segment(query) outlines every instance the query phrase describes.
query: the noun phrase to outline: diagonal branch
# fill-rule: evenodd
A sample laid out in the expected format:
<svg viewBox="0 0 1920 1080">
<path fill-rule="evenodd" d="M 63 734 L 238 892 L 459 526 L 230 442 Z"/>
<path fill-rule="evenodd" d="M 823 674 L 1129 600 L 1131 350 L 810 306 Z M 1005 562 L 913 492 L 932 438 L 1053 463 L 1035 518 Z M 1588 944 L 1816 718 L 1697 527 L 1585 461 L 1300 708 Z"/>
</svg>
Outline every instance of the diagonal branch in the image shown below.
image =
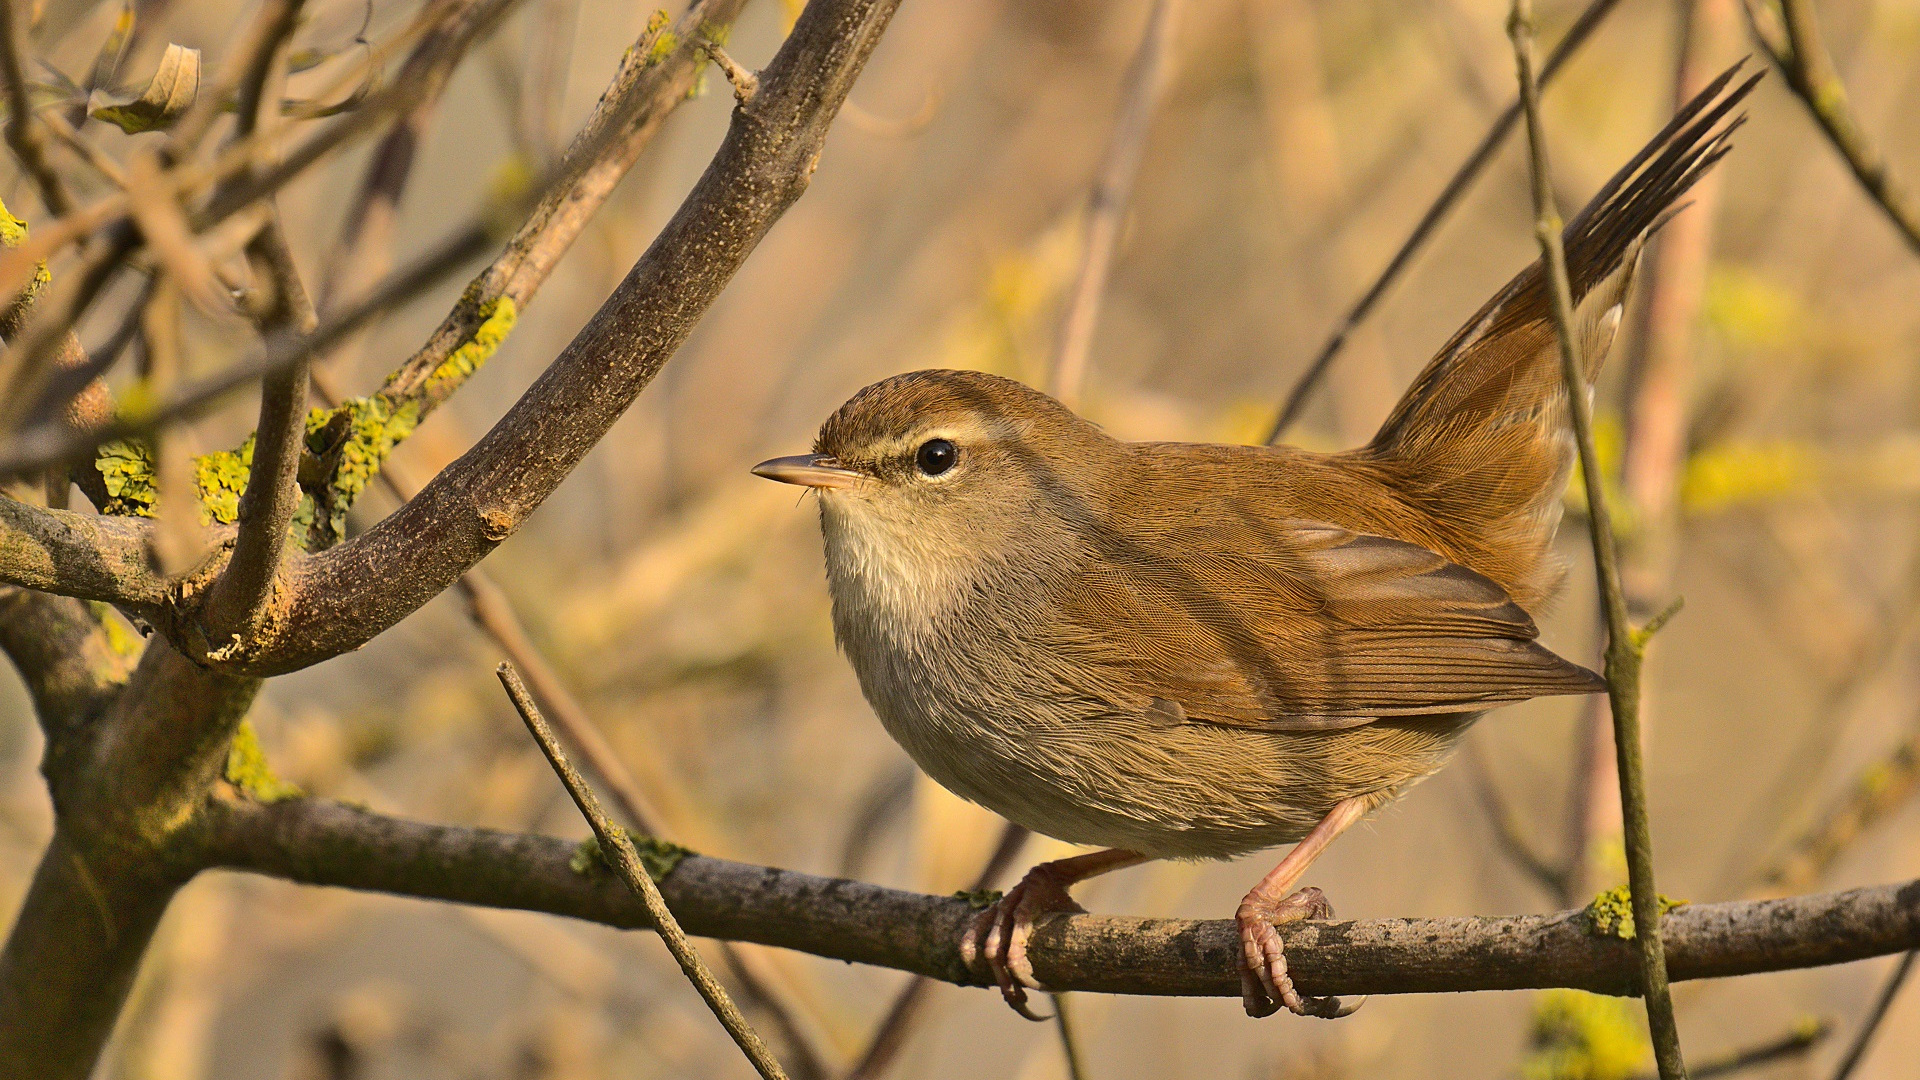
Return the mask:
<svg viewBox="0 0 1920 1080">
<path fill-rule="evenodd" d="M 323 800 L 301 798 L 266 804 L 222 800 L 209 808 L 200 842 L 203 862 L 314 884 L 556 914 L 629 929 L 647 926 L 645 913 L 620 880 L 570 869 L 578 845 L 561 839 L 406 821 Z M 1544 915 L 1296 923 L 1285 930 L 1290 966 L 1303 993 L 1344 995 L 1502 990 L 1565 986 L 1612 994 L 1632 993 L 1640 983 L 1633 943 L 1593 933 L 1582 911 Z M 898 969 L 961 985 L 991 986 L 991 974 L 963 964 L 957 941 L 975 913 L 963 900 L 690 855 L 659 886 L 688 934 L 794 949 L 833 959 Z M 1682 906 L 1663 919 L 1673 979 L 1715 978 L 1843 963 L 1920 947 L 1920 881 L 1793 898 Z M 1075 915 L 1049 919 L 1035 933 L 1033 955 L 1038 978 L 1058 990 L 1169 996 L 1239 996 L 1233 922 Z"/>
<path fill-rule="evenodd" d="M 1809 0 L 1780 0 L 1784 29 L 1763 25 L 1772 21 L 1757 6 L 1759 0 L 1742 0 L 1754 38 L 1782 72 L 1792 90 L 1800 98 L 1861 185 L 1916 253 L 1920 253 L 1920 209 L 1904 186 L 1894 178 L 1884 155 L 1854 117 L 1845 87 L 1825 47 Z"/>
<path fill-rule="evenodd" d="M 748 105 L 736 107 L 728 135 L 696 188 L 608 301 L 491 432 L 402 509 L 357 538 L 300 564 L 292 607 L 271 638 L 245 660 L 243 670 L 265 675 L 293 670 L 359 646 L 440 593 L 514 531 L 569 473 L 652 380 L 773 224 L 805 190 L 833 118 L 887 24 L 899 0 L 821 0 L 810 6 L 761 78 L 761 88 Z"/>
<path fill-rule="evenodd" d="M 1291 390 L 1266 438 L 1267 445 L 1276 444 L 1298 419 L 1307 399 L 1322 378 L 1354 330 L 1367 318 L 1444 218 L 1488 164 L 1521 117 L 1522 104 L 1517 98 L 1497 119 L 1467 160 L 1463 163 L 1368 290 L 1347 313 Z M 1581 47 L 1604 18 L 1617 6 L 1619 0 L 1592 0 L 1548 57 L 1539 74 L 1539 86 L 1546 87 L 1573 53 Z"/>
<path fill-rule="evenodd" d="M 1155 0 L 1138 48 L 1126 72 L 1121 107 L 1086 209 L 1080 269 L 1059 325 L 1049 383 L 1050 393 L 1070 408 L 1079 409 L 1090 347 L 1126 211 L 1156 107 L 1168 79 L 1178 0 Z"/>
<path fill-rule="evenodd" d="M 517 313 L 525 308 L 560 259 L 629 170 L 672 110 L 692 90 L 701 64 L 698 43 L 733 23 L 746 0 L 697 0 L 670 29 L 656 21 L 623 58 L 618 71 L 564 156 L 560 180 L 548 191 L 492 264 L 474 279 L 461 300 L 423 346 L 390 375 L 381 393 L 391 400 L 417 399 L 424 414 L 445 400 L 471 372 L 445 369 L 448 361 L 505 302 Z"/>
</svg>

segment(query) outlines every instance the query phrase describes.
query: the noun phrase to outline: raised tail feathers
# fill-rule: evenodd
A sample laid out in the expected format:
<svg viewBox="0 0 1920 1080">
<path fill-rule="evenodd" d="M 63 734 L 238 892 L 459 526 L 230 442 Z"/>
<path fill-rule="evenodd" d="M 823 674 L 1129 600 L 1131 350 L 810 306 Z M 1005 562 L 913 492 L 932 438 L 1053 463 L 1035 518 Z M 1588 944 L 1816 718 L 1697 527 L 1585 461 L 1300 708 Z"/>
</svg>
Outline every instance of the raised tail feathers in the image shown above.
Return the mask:
<svg viewBox="0 0 1920 1080">
<path fill-rule="evenodd" d="M 1543 596 L 1558 577 L 1546 557 L 1572 461 L 1563 379 L 1543 266 L 1538 260 L 1514 278 L 1447 342 L 1417 378 L 1361 456 L 1395 473 L 1397 488 L 1451 534 L 1462 551 L 1479 555 L 1468 564 L 1499 581 L 1524 605 Z M 1664 129 L 1606 183 L 1563 232 L 1587 389 L 1592 385 L 1615 335 L 1635 263 L 1649 236 L 1677 211 L 1676 202 L 1730 150 L 1729 137 L 1746 119 L 1734 111 L 1762 75 L 1734 82 L 1742 65 L 1734 65 L 1679 111 Z"/>
</svg>

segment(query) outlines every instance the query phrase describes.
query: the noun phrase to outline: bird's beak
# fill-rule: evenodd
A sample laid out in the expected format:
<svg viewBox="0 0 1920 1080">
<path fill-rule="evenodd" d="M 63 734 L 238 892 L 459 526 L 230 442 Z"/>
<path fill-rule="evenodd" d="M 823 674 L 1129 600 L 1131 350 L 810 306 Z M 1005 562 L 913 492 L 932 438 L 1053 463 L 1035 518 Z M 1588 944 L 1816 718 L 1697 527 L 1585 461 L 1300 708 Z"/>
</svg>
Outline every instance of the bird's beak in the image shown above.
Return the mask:
<svg viewBox="0 0 1920 1080">
<path fill-rule="evenodd" d="M 840 467 L 830 455 L 810 454 L 775 458 L 761 462 L 750 470 L 755 475 L 780 482 L 821 489 L 849 488 L 864 477 L 861 473 Z"/>
</svg>

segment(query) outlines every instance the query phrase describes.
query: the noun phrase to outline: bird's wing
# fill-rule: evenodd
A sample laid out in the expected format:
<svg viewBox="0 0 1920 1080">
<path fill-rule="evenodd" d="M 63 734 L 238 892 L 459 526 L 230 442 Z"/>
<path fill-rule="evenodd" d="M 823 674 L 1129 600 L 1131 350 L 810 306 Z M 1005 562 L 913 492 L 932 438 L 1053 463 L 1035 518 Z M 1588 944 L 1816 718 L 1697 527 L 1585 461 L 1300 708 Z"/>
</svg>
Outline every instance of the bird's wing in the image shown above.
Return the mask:
<svg viewBox="0 0 1920 1080">
<path fill-rule="evenodd" d="M 1420 546 L 1315 522 L 1286 522 L 1270 529 L 1242 520 L 1195 526 L 1143 542 L 1114 537 L 1056 600 L 1061 617 L 1055 648 L 1104 680 L 1109 697 L 1137 701 L 1150 722 L 1199 722 L 1274 730 L 1336 729 L 1363 725 L 1381 717 L 1470 711 L 1544 695 L 1593 693 L 1605 688 L 1597 675 L 1539 646 L 1534 621 L 1495 582 Z"/>
</svg>

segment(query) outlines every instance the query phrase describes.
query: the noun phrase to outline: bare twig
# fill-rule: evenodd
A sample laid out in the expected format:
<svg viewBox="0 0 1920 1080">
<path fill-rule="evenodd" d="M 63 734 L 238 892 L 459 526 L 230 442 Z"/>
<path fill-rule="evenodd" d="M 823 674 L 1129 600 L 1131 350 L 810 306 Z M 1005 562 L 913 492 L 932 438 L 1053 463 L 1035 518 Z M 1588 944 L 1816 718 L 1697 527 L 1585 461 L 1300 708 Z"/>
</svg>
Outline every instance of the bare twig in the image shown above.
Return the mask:
<svg viewBox="0 0 1920 1080">
<path fill-rule="evenodd" d="M 1821 817 L 1768 862 L 1758 876 L 1759 881 L 1772 890 L 1800 889 L 1818 879 L 1866 830 L 1906 802 L 1920 787 L 1920 719 L 1913 728 L 1894 748 L 1860 771 L 1845 793 Z"/>
<path fill-rule="evenodd" d="M 732 88 L 737 104 L 744 105 L 750 103 L 758 90 L 759 81 L 757 75 L 734 60 L 719 43 L 711 40 L 702 40 L 701 49 L 721 71 Z"/>
<path fill-rule="evenodd" d="M 1522 115 L 1522 104 L 1517 100 L 1502 113 L 1466 161 L 1460 167 L 1371 286 L 1341 320 L 1320 351 L 1292 387 L 1264 442 L 1276 444 L 1298 419 L 1306 401 L 1355 329 L 1365 320 L 1447 214 L 1484 169 Z M 1544 88 L 1620 0 L 1592 0 L 1552 51 L 1539 74 L 1539 85 Z"/>
<path fill-rule="evenodd" d="M 1882 987 L 1862 1025 L 1834 1073 L 1833 1080 L 1849 1080 L 1865 1056 L 1873 1038 L 1889 1011 L 1892 1004 L 1912 970 L 1919 952 L 1909 951 L 1901 959 Z"/>
<path fill-rule="evenodd" d="M 1561 906 L 1571 905 L 1574 900 L 1568 867 L 1554 865 L 1538 855 L 1496 782 L 1479 743 L 1469 740 L 1463 758 L 1476 797 L 1503 855 Z"/>
<path fill-rule="evenodd" d="M 58 175 L 46 159 L 44 140 L 31 105 L 23 55 L 22 10 L 24 0 L 0 0 L 0 75 L 5 78 L 8 113 L 6 139 L 25 172 L 33 178 L 43 203 L 53 216 L 62 216 L 71 211 L 72 203 Z"/>
<path fill-rule="evenodd" d="M 1061 1043 L 1068 1080 L 1088 1080 L 1085 1064 L 1079 1048 L 1075 1027 L 1069 1013 L 1069 999 L 1066 993 L 1052 993 L 1051 997 L 1056 1030 Z"/>
<path fill-rule="evenodd" d="M 1120 110 L 1087 205 L 1084 224 L 1084 243 L 1078 275 L 1059 324 L 1049 382 L 1052 394 L 1070 408 L 1079 408 L 1091 342 L 1127 207 L 1156 106 L 1168 78 L 1178 0 L 1155 0 L 1138 46 L 1124 77 Z"/>
<path fill-rule="evenodd" d="M 1639 681 L 1645 641 L 1630 624 L 1602 470 L 1594 444 L 1590 403 L 1574 328 L 1573 302 L 1562 236 L 1563 225 L 1555 208 L 1548 155 L 1534 72 L 1532 10 L 1530 0 L 1514 0 L 1509 22 L 1528 137 L 1535 230 L 1550 287 L 1553 319 L 1559 342 L 1562 378 L 1588 496 L 1590 530 L 1609 634 L 1605 671 L 1613 720 L 1631 895 L 1644 994 L 1653 1045 L 1662 1080 L 1684 1080 L 1686 1073 L 1671 998 L 1652 858 L 1638 716 Z"/>
<path fill-rule="evenodd" d="M 1831 1036 L 1834 1026 L 1825 1019 L 1810 1019 L 1799 1023 L 1787 1033 L 1770 1040 L 1713 1056 L 1698 1058 L 1689 1069 L 1693 1080 L 1706 1080 L 1711 1077 L 1728 1075 L 1762 1065 L 1803 1056 Z M 1643 1073 L 1632 1080 L 1657 1080 L 1657 1073 Z"/>
<path fill-rule="evenodd" d="M 915 975 L 898 993 L 869 1041 L 867 1048 L 844 1080 L 873 1080 L 882 1074 L 903 1048 L 924 1004 L 931 982 L 925 975 Z M 1009 822 L 1004 827 L 994 849 L 968 890 L 976 893 L 991 887 L 1011 865 L 1031 834 L 1025 827 Z"/>
<path fill-rule="evenodd" d="M 1920 254 L 1920 210 L 1905 187 L 1895 179 L 1883 154 L 1854 117 L 1844 85 L 1824 45 L 1812 6 L 1807 0 L 1780 0 L 1784 35 L 1771 25 L 1771 13 L 1760 8 L 1760 0 L 1744 0 L 1744 5 L 1755 40 L 1781 70 L 1788 83 L 1848 165 L 1863 189 L 1874 200 L 1910 247 Z"/>
<path fill-rule="evenodd" d="M 576 771 L 512 666 L 502 662 L 497 673 L 512 702 L 599 841 L 602 856 L 640 900 L 654 929 L 718 1020 L 764 1080 L 786 1080 L 786 1073 L 693 948 L 645 867 L 628 834 L 609 822 L 588 782 Z"/>
</svg>

